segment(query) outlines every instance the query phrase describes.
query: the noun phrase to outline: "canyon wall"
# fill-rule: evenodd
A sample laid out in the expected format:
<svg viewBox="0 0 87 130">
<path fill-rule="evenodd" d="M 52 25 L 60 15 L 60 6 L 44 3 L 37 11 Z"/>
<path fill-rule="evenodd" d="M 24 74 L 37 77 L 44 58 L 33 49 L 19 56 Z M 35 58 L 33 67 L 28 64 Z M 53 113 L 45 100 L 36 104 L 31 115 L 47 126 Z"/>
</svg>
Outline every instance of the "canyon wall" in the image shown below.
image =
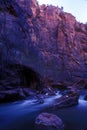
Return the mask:
<svg viewBox="0 0 87 130">
<path fill-rule="evenodd" d="M 36 0 L 1 0 L 0 3 L 0 55 L 1 59 L 0 63 L 1 65 L 5 62 L 9 62 L 13 64 L 15 63 L 27 66 L 27 67 L 31 67 L 33 70 L 37 72 L 46 80 L 48 79 L 55 82 L 61 81 L 62 82 L 69 81 L 73 82 L 82 79 L 86 79 L 87 77 L 87 25 L 78 22 L 72 14 L 64 12 L 63 10 L 58 7 L 53 6 L 51 5 L 47 6 L 43 4 L 44 5 L 39 6 Z"/>
</svg>

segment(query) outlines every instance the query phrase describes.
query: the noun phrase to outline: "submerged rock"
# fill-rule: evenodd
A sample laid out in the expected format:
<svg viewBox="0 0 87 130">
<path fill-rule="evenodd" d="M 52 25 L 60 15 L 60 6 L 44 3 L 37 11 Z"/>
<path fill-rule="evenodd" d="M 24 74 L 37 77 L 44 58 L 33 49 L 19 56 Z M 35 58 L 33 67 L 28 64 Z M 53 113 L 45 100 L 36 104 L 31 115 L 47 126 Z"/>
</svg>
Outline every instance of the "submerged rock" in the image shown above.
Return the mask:
<svg viewBox="0 0 87 130">
<path fill-rule="evenodd" d="M 49 113 L 42 113 L 39 115 L 38 116 L 35 121 L 35 124 L 40 125 L 47 126 L 50 127 L 48 126 L 53 127 L 54 127 L 58 129 L 59 130 L 61 130 L 64 126 L 63 121 L 57 116 L 53 114 Z"/>
</svg>

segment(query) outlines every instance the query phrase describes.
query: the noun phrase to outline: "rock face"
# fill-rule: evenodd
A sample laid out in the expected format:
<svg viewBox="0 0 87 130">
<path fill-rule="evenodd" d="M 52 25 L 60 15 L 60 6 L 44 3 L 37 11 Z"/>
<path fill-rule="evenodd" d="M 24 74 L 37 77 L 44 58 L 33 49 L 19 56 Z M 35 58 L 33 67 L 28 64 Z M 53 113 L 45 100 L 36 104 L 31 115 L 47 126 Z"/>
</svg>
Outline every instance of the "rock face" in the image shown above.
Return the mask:
<svg viewBox="0 0 87 130">
<path fill-rule="evenodd" d="M 36 118 L 35 122 L 37 125 L 41 125 L 54 127 L 58 129 L 58 130 L 62 130 L 64 127 L 63 121 L 58 117 L 56 115 L 48 113 L 42 113 Z"/>
<path fill-rule="evenodd" d="M 40 6 L 38 4 L 36 0 L 0 0 L 0 58 L 0 62 L 1 66 L 5 63 L 9 63 L 16 64 L 25 65 L 30 68 L 31 68 L 37 72 L 45 79 L 52 79 L 53 82 L 62 81 L 62 82 L 67 81 L 71 82 L 87 78 L 87 25 L 80 23 L 76 21 L 75 17 L 68 13 L 64 12 L 59 8 L 51 5 L 49 6 L 44 5 Z M 0 76 L 1 75 L 1 71 L 0 70 Z M 0 69 L 1 70 L 2 70 L 2 67 Z"/>
</svg>

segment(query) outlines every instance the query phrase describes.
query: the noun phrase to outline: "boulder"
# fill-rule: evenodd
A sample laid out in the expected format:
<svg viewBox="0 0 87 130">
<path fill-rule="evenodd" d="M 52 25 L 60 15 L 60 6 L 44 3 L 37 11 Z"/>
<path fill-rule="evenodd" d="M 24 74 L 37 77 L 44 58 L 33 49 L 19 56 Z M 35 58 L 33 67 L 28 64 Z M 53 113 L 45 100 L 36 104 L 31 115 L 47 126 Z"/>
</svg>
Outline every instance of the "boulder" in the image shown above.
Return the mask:
<svg viewBox="0 0 87 130">
<path fill-rule="evenodd" d="M 39 115 L 38 116 L 35 121 L 35 124 L 40 125 L 46 126 L 50 127 L 48 126 L 53 127 L 54 127 L 58 129 L 58 130 L 62 130 L 60 129 L 64 128 L 64 125 L 62 120 L 57 116 L 53 114 L 49 113 L 42 113 Z"/>
<path fill-rule="evenodd" d="M 53 108 L 54 107 L 59 108 L 70 107 L 78 104 L 79 94 L 78 92 L 72 93 L 73 92 L 68 92 L 68 94 L 66 94 L 61 97 L 57 99 L 56 98 L 56 103 L 51 107 Z"/>
</svg>

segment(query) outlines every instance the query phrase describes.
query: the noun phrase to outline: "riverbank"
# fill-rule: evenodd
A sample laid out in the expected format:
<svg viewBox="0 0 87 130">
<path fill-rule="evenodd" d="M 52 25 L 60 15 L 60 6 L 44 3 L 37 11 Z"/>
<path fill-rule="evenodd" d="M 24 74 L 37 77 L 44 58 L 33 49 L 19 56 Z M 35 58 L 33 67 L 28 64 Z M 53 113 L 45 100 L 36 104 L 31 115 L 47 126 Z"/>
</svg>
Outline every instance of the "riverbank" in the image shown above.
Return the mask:
<svg viewBox="0 0 87 130">
<path fill-rule="evenodd" d="M 58 92 L 57 95 L 46 98 L 43 104 L 35 102 L 37 101 L 35 100 L 28 100 L 19 101 L 12 103 L 8 103 L 1 105 L 0 106 L 0 130 L 27 130 L 31 129 L 36 130 L 55 130 L 55 128 L 47 128 L 41 127 L 41 128 L 36 126 L 35 123 L 35 118 L 42 112 L 49 112 L 57 115 L 63 120 L 65 124 L 65 129 L 63 130 L 86 130 L 87 126 L 87 100 L 86 102 L 83 98 L 86 93 L 83 96 L 83 92 L 81 95 L 79 99 L 79 104 L 76 106 L 68 108 L 60 109 L 46 109 L 49 105 L 54 103 L 56 98 L 59 98 L 61 96 Z"/>
</svg>

